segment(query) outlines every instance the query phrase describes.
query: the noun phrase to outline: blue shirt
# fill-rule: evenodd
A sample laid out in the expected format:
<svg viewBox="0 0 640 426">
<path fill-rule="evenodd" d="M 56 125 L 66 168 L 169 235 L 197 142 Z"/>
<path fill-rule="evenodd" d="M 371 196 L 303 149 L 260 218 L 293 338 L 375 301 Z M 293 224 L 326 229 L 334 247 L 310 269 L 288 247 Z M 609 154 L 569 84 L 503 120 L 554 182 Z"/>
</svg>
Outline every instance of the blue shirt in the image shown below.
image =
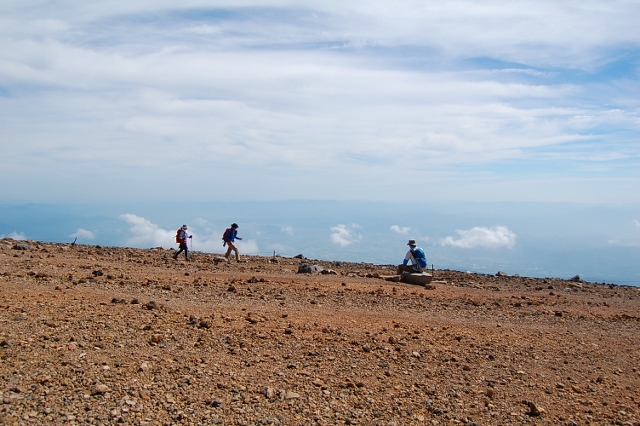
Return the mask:
<svg viewBox="0 0 640 426">
<path fill-rule="evenodd" d="M 224 241 L 225 243 L 230 241 L 233 242 L 234 242 L 237 237 L 237 230 L 229 227 L 227 232 L 225 232 Z"/>
<path fill-rule="evenodd" d="M 406 265 L 411 260 L 412 264 L 418 266 L 420 270 L 427 268 L 427 264 L 426 255 L 423 249 L 419 247 L 415 247 L 410 249 L 407 253 L 403 262 Z"/>
</svg>

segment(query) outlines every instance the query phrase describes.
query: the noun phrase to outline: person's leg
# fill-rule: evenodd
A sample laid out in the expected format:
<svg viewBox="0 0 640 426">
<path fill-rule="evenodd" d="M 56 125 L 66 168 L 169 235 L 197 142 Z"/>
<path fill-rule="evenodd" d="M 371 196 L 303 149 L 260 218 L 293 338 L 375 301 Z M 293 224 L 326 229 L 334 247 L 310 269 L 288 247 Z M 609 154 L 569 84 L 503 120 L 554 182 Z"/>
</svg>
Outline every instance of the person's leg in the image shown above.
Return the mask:
<svg viewBox="0 0 640 426">
<path fill-rule="evenodd" d="M 401 274 L 404 272 L 415 273 L 419 273 L 422 271 L 415 265 L 408 265 L 400 264 L 402 265 L 398 265 L 397 274 Z"/>
<path fill-rule="evenodd" d="M 230 241 L 227 243 L 229 247 L 228 246 L 227 254 L 224 256 L 228 258 L 233 250 L 237 262 L 239 258 L 239 253 L 237 248 L 233 242 Z"/>
<path fill-rule="evenodd" d="M 228 259 L 231 253 L 233 245 L 231 242 L 227 242 L 227 250 L 224 256 L 224 257 Z"/>
<path fill-rule="evenodd" d="M 402 265 L 398 265 L 397 272 L 398 275 L 402 274 L 404 272 L 415 272 L 412 266 L 408 265 L 400 264 Z"/>
<path fill-rule="evenodd" d="M 184 251 L 185 255 L 185 257 L 188 261 L 188 253 L 187 255 L 188 249 L 186 243 L 180 243 L 179 248 L 179 249 L 175 254 L 173 257 L 175 258 L 173 259 L 177 259 L 180 254 Z"/>
</svg>

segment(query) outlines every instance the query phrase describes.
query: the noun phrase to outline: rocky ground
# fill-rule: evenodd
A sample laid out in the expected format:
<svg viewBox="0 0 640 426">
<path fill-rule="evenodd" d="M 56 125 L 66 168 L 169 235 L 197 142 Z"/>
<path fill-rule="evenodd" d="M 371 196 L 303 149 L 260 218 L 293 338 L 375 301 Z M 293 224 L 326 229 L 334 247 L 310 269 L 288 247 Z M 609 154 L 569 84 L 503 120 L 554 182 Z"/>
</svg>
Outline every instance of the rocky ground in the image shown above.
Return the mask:
<svg viewBox="0 0 640 426">
<path fill-rule="evenodd" d="M 55 424 L 212 425 L 451 425 L 640 425 L 640 288 L 560 280 L 481 275 L 441 270 L 434 271 L 433 289 L 380 279 L 394 273 L 394 267 L 285 258 L 245 257 L 246 263 L 218 262 L 216 256 L 196 252 L 190 262 L 172 259 L 173 250 L 83 246 L 4 240 L 0 252 L 0 423 L 8 425 Z M 299 274 L 301 263 L 320 265 L 327 273 Z"/>
</svg>

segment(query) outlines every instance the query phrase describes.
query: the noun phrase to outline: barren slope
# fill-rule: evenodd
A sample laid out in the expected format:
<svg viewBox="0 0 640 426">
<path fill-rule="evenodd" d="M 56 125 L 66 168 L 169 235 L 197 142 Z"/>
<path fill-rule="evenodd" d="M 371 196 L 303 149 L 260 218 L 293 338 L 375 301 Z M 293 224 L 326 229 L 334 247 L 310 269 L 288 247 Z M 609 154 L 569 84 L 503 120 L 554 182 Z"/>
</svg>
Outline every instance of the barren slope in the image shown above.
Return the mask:
<svg viewBox="0 0 640 426">
<path fill-rule="evenodd" d="M 640 320 L 640 294 L 637 288 L 544 279 L 488 276 L 436 270 L 435 289 L 389 282 L 377 277 L 394 273 L 392 267 L 279 258 L 245 257 L 246 263 L 215 263 L 215 256 L 196 252 L 191 262 L 173 261 L 170 250 L 156 249 L 143 250 L 27 242 L 31 250 L 0 249 L 0 424 L 128 424 L 323 425 L 346 424 L 375 425 L 465 424 L 470 425 L 640 425 Z M 296 272 L 302 262 L 318 264 L 336 274 L 303 275 Z"/>
</svg>

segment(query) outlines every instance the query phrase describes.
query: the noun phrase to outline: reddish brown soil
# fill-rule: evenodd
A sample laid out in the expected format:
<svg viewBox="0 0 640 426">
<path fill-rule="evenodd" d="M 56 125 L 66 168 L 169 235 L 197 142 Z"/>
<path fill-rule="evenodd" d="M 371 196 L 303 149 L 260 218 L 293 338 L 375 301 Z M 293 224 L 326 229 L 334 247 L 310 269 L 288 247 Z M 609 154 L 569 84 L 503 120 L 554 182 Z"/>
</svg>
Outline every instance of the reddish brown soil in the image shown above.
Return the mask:
<svg viewBox="0 0 640 426">
<path fill-rule="evenodd" d="M 97 247 L 28 242 L 30 250 L 0 248 L 0 424 L 11 424 L 258 425 L 453 425 L 640 425 L 640 290 L 636 288 L 548 279 L 490 276 L 435 270 L 434 289 L 383 280 L 378 277 L 393 274 L 393 267 L 282 258 L 245 257 L 246 263 L 215 263 L 215 256 L 195 252 L 191 262 L 175 261 L 168 250 Z M 303 275 L 296 272 L 302 262 L 320 265 L 336 274 Z"/>
</svg>

